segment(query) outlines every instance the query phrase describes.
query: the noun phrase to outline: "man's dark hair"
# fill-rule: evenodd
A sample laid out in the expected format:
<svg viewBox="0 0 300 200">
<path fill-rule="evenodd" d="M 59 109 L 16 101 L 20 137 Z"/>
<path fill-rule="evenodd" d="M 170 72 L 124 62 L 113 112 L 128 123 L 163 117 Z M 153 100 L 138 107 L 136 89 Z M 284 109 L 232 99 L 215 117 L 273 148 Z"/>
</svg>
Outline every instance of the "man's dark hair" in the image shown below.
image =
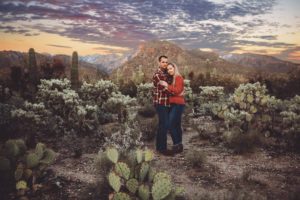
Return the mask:
<svg viewBox="0 0 300 200">
<path fill-rule="evenodd" d="M 159 57 L 158 59 L 159 63 L 163 57 L 164 58 L 168 59 L 168 57 L 164 55 L 163 55 Z"/>
</svg>

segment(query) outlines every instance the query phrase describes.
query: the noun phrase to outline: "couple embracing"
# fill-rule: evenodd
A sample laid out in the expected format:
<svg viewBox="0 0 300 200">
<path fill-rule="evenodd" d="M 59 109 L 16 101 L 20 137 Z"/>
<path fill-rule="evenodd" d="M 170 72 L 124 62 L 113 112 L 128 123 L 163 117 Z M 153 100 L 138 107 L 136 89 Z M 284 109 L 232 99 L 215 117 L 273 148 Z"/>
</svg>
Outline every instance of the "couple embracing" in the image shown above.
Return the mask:
<svg viewBox="0 0 300 200">
<path fill-rule="evenodd" d="M 182 137 L 181 117 L 184 111 L 185 101 L 183 96 L 184 90 L 184 79 L 180 74 L 176 65 L 168 62 L 168 57 L 163 55 L 159 57 L 158 61 L 159 63 L 159 67 L 153 76 L 153 82 L 154 86 L 153 93 L 153 101 L 156 111 L 158 115 L 159 121 L 158 129 L 156 139 L 156 150 L 160 153 L 166 156 L 171 156 L 175 154 L 183 152 Z M 167 136 L 168 132 L 170 132 L 173 143 L 172 149 L 167 149 Z"/>
</svg>

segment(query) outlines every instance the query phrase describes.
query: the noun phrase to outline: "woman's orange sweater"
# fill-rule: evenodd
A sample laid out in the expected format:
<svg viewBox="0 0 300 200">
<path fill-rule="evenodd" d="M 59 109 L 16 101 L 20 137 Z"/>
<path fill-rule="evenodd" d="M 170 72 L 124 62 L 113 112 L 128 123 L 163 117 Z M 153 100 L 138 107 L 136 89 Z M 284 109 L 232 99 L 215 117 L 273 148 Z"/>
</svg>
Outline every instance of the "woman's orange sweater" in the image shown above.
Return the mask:
<svg viewBox="0 0 300 200">
<path fill-rule="evenodd" d="M 172 93 L 172 94 L 173 95 L 169 96 L 169 100 L 170 104 L 185 104 L 184 96 L 183 95 L 179 95 L 183 92 L 184 88 L 184 80 L 182 76 L 176 76 L 175 79 L 175 84 L 168 85 L 168 91 Z"/>
</svg>

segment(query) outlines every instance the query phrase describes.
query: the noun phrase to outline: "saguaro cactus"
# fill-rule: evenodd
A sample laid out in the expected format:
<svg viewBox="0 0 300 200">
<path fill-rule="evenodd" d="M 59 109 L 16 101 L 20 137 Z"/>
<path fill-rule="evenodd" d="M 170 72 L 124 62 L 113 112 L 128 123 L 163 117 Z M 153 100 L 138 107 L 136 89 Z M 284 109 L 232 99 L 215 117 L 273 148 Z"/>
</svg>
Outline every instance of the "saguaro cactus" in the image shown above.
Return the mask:
<svg viewBox="0 0 300 200">
<path fill-rule="evenodd" d="M 78 64 L 78 54 L 75 50 L 72 55 L 72 59 L 71 72 L 71 84 L 73 89 L 77 89 L 79 86 L 79 81 Z"/>
<path fill-rule="evenodd" d="M 29 51 L 29 57 L 28 66 L 29 76 L 30 80 L 34 83 L 36 83 L 38 76 L 37 72 L 38 73 L 36 57 L 35 50 L 32 48 L 30 48 Z"/>
</svg>

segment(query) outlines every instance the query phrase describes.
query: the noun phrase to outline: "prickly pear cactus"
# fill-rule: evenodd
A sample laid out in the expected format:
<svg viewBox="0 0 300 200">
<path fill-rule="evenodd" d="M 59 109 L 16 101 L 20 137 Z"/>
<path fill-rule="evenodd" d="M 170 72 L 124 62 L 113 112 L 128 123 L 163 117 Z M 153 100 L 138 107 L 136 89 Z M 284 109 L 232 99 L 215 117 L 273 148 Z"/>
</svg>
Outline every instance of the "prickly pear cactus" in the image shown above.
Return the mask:
<svg viewBox="0 0 300 200">
<path fill-rule="evenodd" d="M 126 183 L 126 187 L 131 193 L 135 194 L 138 188 L 138 184 L 139 184 L 137 180 L 133 178 L 131 179 L 129 179 Z"/>
<path fill-rule="evenodd" d="M 149 200 L 150 198 L 150 190 L 148 185 L 140 185 L 138 189 L 138 195 L 140 199 L 145 200 Z"/>
<path fill-rule="evenodd" d="M 169 195 L 172 189 L 172 187 L 170 179 L 164 178 L 162 179 L 160 179 L 155 182 L 154 183 L 152 187 L 152 195 L 154 200 L 159 200 L 163 199 Z"/>
<path fill-rule="evenodd" d="M 140 164 L 142 162 L 143 158 L 143 151 L 139 149 L 137 150 L 136 151 L 136 158 L 138 163 Z"/>
<path fill-rule="evenodd" d="M 109 160 L 114 163 L 117 163 L 119 157 L 119 153 L 118 153 L 117 149 L 113 148 L 110 148 L 106 150 L 106 154 Z"/>
<path fill-rule="evenodd" d="M 170 174 L 169 176 L 168 174 L 161 172 L 159 172 L 155 174 L 153 182 L 155 183 L 156 182 L 162 179 L 166 179 L 171 180 Z"/>
<path fill-rule="evenodd" d="M 31 153 L 27 155 L 26 158 L 26 164 L 28 168 L 32 168 L 37 167 L 39 163 L 39 159 L 37 155 L 35 153 Z"/>
<path fill-rule="evenodd" d="M 147 162 L 143 162 L 140 169 L 139 178 L 140 181 L 143 182 L 147 175 L 150 167 L 148 163 Z"/>
<path fill-rule="evenodd" d="M 41 158 L 45 155 L 44 154 L 46 148 L 45 144 L 41 143 L 37 143 L 36 145 L 35 152 L 36 157 L 37 155 L 38 160 L 43 159 Z"/>
<path fill-rule="evenodd" d="M 119 175 L 127 180 L 129 179 L 130 175 L 130 170 L 127 164 L 123 162 L 117 162 L 115 166 L 115 169 L 116 171 Z"/>
<path fill-rule="evenodd" d="M 56 154 L 52 149 L 50 149 L 46 148 L 43 155 L 43 159 L 42 159 L 38 162 L 49 165 L 50 164 L 55 160 Z"/>
<path fill-rule="evenodd" d="M 26 189 L 27 187 L 27 183 L 24 181 L 18 181 L 16 184 L 16 188 L 17 190 Z"/>
<path fill-rule="evenodd" d="M 150 150 L 145 150 L 144 155 L 146 163 L 147 162 L 153 160 L 154 156 L 153 152 Z"/>
<path fill-rule="evenodd" d="M 109 176 L 108 177 L 109 182 L 110 186 L 115 190 L 113 191 L 119 192 L 121 187 L 121 178 L 114 173 L 115 172 L 110 172 Z"/>
<path fill-rule="evenodd" d="M 129 152 L 130 154 L 123 157 L 118 161 L 119 157 L 118 150 L 110 148 L 105 151 L 101 156 L 107 157 L 114 165 L 110 168 L 110 172 L 108 176 L 108 180 L 109 184 L 114 191 L 109 195 L 112 195 L 113 199 L 127 199 L 131 197 L 140 199 L 145 200 L 153 199 L 154 200 L 159 200 L 168 197 L 168 199 L 173 200 L 177 195 L 176 191 L 172 189 L 171 177 L 167 174 L 162 172 L 156 173 L 154 169 L 152 169 L 150 165 L 154 155 L 152 151 L 148 150 L 142 151 L 144 150 L 139 149 L 134 152 Z"/>
<path fill-rule="evenodd" d="M 131 200 L 130 196 L 128 194 L 120 192 L 119 192 L 115 194 L 113 200 Z"/>
</svg>

